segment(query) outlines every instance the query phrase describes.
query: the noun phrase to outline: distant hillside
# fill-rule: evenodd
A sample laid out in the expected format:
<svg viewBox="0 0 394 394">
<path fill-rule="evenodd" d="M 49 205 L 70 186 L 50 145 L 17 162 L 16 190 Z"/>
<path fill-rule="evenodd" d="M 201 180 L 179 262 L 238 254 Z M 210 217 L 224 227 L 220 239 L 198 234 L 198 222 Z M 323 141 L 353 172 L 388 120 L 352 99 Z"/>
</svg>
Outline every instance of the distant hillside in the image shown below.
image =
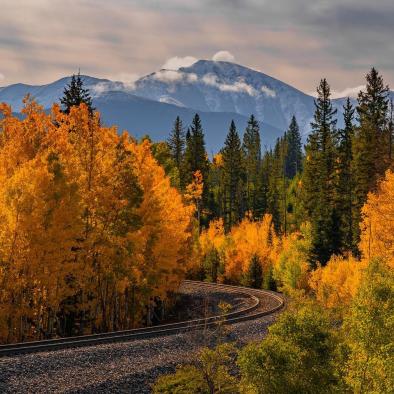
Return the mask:
<svg viewBox="0 0 394 394">
<path fill-rule="evenodd" d="M 261 122 L 263 146 L 272 147 L 276 139 L 284 133 L 293 115 L 296 117 L 305 141 L 310 129 L 310 124 L 314 111 L 314 98 L 289 85 L 258 71 L 234 63 L 200 60 L 191 66 L 175 70 L 161 70 L 143 77 L 131 84 L 84 76 L 85 85 L 90 89 L 95 107 L 102 112 L 104 122 L 129 131 L 138 138 L 147 133 L 155 140 L 163 140 L 167 138 L 177 115 L 183 119 L 185 128 L 189 125 L 193 116 L 197 111 L 201 116 L 206 136 L 208 152 L 215 152 L 222 147 L 231 119 L 236 122 L 239 131 L 242 135 L 248 118 L 252 112 Z M 15 112 L 20 111 L 23 97 L 29 93 L 47 109 L 62 96 L 64 87 L 69 82 L 70 76 L 46 85 L 36 86 L 16 84 L 0 88 L 0 100 L 11 104 Z M 342 107 L 346 98 L 333 100 L 334 107 L 338 109 L 338 127 L 342 127 Z"/>
</svg>

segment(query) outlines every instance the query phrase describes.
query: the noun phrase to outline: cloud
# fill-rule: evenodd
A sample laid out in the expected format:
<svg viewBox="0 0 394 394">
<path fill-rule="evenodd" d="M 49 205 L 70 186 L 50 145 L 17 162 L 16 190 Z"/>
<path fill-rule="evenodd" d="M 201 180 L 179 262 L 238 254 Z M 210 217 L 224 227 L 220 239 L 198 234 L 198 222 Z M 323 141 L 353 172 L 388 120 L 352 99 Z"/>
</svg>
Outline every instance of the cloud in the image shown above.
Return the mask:
<svg viewBox="0 0 394 394">
<path fill-rule="evenodd" d="M 22 82 L 33 84 L 47 83 L 76 71 L 80 67 L 85 74 L 100 77 L 128 70 L 143 75 L 150 73 L 175 54 L 191 54 L 197 58 L 208 58 L 222 47 L 236 54 L 238 63 L 257 68 L 304 91 L 311 91 L 324 75 L 338 90 L 362 84 L 365 74 L 372 65 L 376 66 L 389 84 L 394 85 L 394 49 L 393 32 L 394 0 L 330 0 L 317 0 L 311 4 L 310 0 L 284 0 L 273 2 L 262 0 L 157 0 L 153 1 L 133 0 L 116 0 L 109 2 L 102 0 L 34 0 L 3 0 L 0 16 L 0 49 L 1 71 L 7 78 L 0 84 Z M 174 61 L 165 66 L 173 69 L 186 64 Z M 232 56 L 223 58 L 215 53 L 214 60 L 233 60 Z"/>
<path fill-rule="evenodd" d="M 356 87 L 350 88 L 345 88 L 344 90 L 338 91 L 332 91 L 332 97 L 333 99 L 340 98 L 348 97 L 353 98 L 357 98 L 358 95 L 361 90 L 365 90 L 365 85 L 361 85 Z"/>
<path fill-rule="evenodd" d="M 4 74 L 0 73 L 0 81 L 4 80 L 5 78 Z"/>
<path fill-rule="evenodd" d="M 168 83 L 172 83 L 181 81 L 190 82 L 196 82 L 198 79 L 197 75 L 193 73 L 184 73 L 179 71 L 173 70 L 161 70 L 158 72 L 154 73 L 153 78 L 161 82 Z"/>
<path fill-rule="evenodd" d="M 251 96 L 256 96 L 258 93 L 254 87 L 248 84 L 241 79 L 240 79 L 232 84 L 224 83 L 218 81 L 216 76 L 212 74 L 207 74 L 202 77 L 201 81 L 205 84 L 217 88 L 222 91 L 227 92 L 245 93 Z"/>
<path fill-rule="evenodd" d="M 188 67 L 195 63 L 198 59 L 192 56 L 188 56 L 182 57 L 175 56 L 175 57 L 170 58 L 162 65 L 162 69 L 175 70 L 177 70 L 182 67 Z"/>
<path fill-rule="evenodd" d="M 214 54 L 212 58 L 213 61 L 217 61 L 234 62 L 235 60 L 235 58 L 233 54 L 228 51 L 224 50 L 221 50 Z"/>
<path fill-rule="evenodd" d="M 99 96 L 109 91 L 122 91 L 129 92 L 135 90 L 135 83 L 139 78 L 138 74 L 128 73 L 118 73 L 120 74 L 110 75 L 107 77 L 111 81 L 106 81 L 100 82 L 90 87 L 90 89 L 93 93 L 93 96 Z"/>
<path fill-rule="evenodd" d="M 276 93 L 275 91 L 271 89 L 266 86 L 262 85 L 260 89 L 266 96 L 271 97 L 271 98 L 276 97 Z"/>
</svg>

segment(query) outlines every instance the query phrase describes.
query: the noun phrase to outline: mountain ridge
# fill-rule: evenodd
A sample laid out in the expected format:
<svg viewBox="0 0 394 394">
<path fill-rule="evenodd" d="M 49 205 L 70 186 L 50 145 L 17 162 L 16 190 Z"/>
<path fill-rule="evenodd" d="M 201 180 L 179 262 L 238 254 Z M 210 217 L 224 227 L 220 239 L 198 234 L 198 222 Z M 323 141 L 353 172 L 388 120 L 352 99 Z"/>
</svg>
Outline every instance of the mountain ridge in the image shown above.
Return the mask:
<svg viewBox="0 0 394 394">
<path fill-rule="evenodd" d="M 247 118 L 253 113 L 261 124 L 264 144 L 269 148 L 273 146 L 276 139 L 284 134 L 293 115 L 297 118 L 304 142 L 309 132 L 314 110 L 314 97 L 280 80 L 248 67 L 230 62 L 203 60 L 199 60 L 190 66 L 182 67 L 177 70 L 162 69 L 144 76 L 132 83 L 127 83 L 82 75 L 85 85 L 91 91 L 94 105 L 103 115 L 104 122 L 108 124 L 112 123 L 130 131 L 137 136 L 149 133 L 155 141 L 166 139 L 176 116 L 183 116 L 185 126 L 191 121 L 191 114 L 200 113 L 205 127 L 208 149 L 217 151 L 223 144 L 231 120 L 235 120 L 241 135 L 245 126 Z M 17 113 L 21 110 L 23 97 L 29 92 L 46 110 L 62 96 L 65 85 L 69 83 L 71 77 L 63 77 L 51 83 L 40 85 L 31 85 L 21 83 L 0 87 L 0 100 L 9 103 Z M 334 107 L 338 109 L 338 127 L 342 127 L 342 108 L 345 98 L 332 99 Z M 117 104 L 122 110 L 116 109 Z"/>
</svg>

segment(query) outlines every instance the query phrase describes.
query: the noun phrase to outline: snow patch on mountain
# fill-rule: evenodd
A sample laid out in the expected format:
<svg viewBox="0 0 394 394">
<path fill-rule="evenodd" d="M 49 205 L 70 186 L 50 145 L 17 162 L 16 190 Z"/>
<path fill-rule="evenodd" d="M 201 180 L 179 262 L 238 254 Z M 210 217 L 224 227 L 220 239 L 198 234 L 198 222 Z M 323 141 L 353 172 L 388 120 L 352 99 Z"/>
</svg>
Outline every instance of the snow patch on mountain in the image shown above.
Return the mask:
<svg viewBox="0 0 394 394">
<path fill-rule="evenodd" d="M 176 82 L 191 83 L 196 82 L 198 78 L 196 74 L 190 73 L 186 73 L 180 72 L 176 70 L 169 70 L 163 69 L 158 72 L 152 74 L 153 78 L 158 81 L 171 84 Z"/>
<path fill-rule="evenodd" d="M 267 97 L 274 97 L 276 96 L 276 92 L 275 91 L 271 89 L 266 86 L 262 85 L 264 86 L 261 86 L 260 90 L 265 94 L 266 94 Z"/>
<path fill-rule="evenodd" d="M 169 104 L 175 105 L 179 107 L 185 107 L 185 105 L 179 101 L 169 96 L 162 96 L 159 98 L 159 102 Z"/>
</svg>

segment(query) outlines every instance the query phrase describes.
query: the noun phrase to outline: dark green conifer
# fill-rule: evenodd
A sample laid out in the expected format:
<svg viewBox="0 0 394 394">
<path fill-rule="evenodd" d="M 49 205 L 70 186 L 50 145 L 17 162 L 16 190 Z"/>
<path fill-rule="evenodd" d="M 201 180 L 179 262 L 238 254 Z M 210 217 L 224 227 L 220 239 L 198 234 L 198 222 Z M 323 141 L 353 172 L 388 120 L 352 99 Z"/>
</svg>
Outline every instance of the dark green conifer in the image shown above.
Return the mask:
<svg viewBox="0 0 394 394">
<path fill-rule="evenodd" d="M 261 158 L 261 147 L 259 125 L 254 115 L 251 115 L 248 122 L 247 127 L 244 134 L 242 147 L 244 159 L 246 190 L 246 210 L 251 212 L 255 219 L 259 216 L 258 202 L 259 198 L 258 197 L 259 189 L 261 186 L 260 178 Z"/>
<path fill-rule="evenodd" d="M 257 255 L 253 255 L 249 264 L 248 270 L 246 274 L 246 285 L 253 288 L 260 289 L 262 288 L 263 278 L 263 272 L 261 263 L 259 258 Z"/>
<path fill-rule="evenodd" d="M 312 130 L 307 142 L 306 151 L 305 169 L 302 181 L 304 206 L 312 224 L 313 230 L 313 254 L 312 259 L 314 263 L 318 261 L 323 264 L 327 262 L 331 255 L 338 252 L 340 248 L 340 242 L 338 216 L 335 204 L 335 197 L 336 193 L 335 186 L 336 134 L 336 122 L 335 115 L 337 111 L 333 109 L 330 97 L 330 88 L 326 79 L 322 79 L 317 89 L 318 96 L 315 102 L 315 110 L 314 119 L 311 124 Z"/>
<path fill-rule="evenodd" d="M 185 146 L 185 134 L 183 128 L 182 122 L 179 115 L 174 122 L 174 126 L 170 134 L 168 141 L 168 145 L 170 149 L 171 155 L 174 161 L 179 174 L 180 184 L 182 190 L 184 188 L 183 175 L 182 168 L 183 170 L 183 158 Z"/>
<path fill-rule="evenodd" d="M 358 244 L 360 232 L 359 225 L 361 218 L 361 209 L 365 202 L 369 191 L 375 190 L 379 179 L 383 176 L 385 171 L 391 164 L 389 160 L 391 152 L 389 128 L 387 126 L 387 119 L 389 103 L 388 95 L 389 89 L 385 84 L 382 77 L 374 67 L 366 76 L 366 87 L 365 91 L 361 91 L 358 96 L 358 104 L 357 108 L 359 127 L 356 128 L 353 146 L 353 161 L 352 165 L 355 185 L 354 194 L 353 227 L 354 245 Z"/>
<path fill-rule="evenodd" d="M 77 75 L 72 75 L 70 83 L 64 88 L 63 96 L 60 100 L 63 107 L 63 112 L 68 114 L 72 106 L 78 106 L 83 103 L 86 104 L 91 115 L 95 109 L 92 104 L 92 99 L 90 95 L 89 90 L 84 87 L 84 83 L 79 71 Z"/>
<path fill-rule="evenodd" d="M 353 189 L 354 185 L 351 168 L 352 156 L 352 144 L 354 133 L 354 126 L 353 122 L 355 110 L 352 105 L 350 99 L 348 98 L 344 107 L 344 128 L 339 130 L 337 135 L 338 141 L 338 156 L 336 161 L 337 171 L 337 202 L 338 212 L 341 219 L 341 228 L 340 226 L 342 247 L 343 251 L 354 251 L 353 242 L 353 217 L 352 219 Z"/>
<path fill-rule="evenodd" d="M 224 148 L 222 149 L 223 165 L 224 195 L 225 218 L 224 220 L 227 231 L 233 224 L 238 222 L 243 217 L 242 194 L 242 181 L 243 177 L 242 154 L 241 142 L 238 134 L 236 128 L 234 121 L 232 121 L 226 139 Z"/>
<path fill-rule="evenodd" d="M 285 160 L 285 174 L 286 178 L 290 179 L 294 178 L 297 173 L 302 171 L 302 149 L 301 136 L 299 131 L 299 127 L 296 120 L 295 116 L 293 116 L 287 132 L 286 131 L 287 141 L 287 152 Z"/>
</svg>

